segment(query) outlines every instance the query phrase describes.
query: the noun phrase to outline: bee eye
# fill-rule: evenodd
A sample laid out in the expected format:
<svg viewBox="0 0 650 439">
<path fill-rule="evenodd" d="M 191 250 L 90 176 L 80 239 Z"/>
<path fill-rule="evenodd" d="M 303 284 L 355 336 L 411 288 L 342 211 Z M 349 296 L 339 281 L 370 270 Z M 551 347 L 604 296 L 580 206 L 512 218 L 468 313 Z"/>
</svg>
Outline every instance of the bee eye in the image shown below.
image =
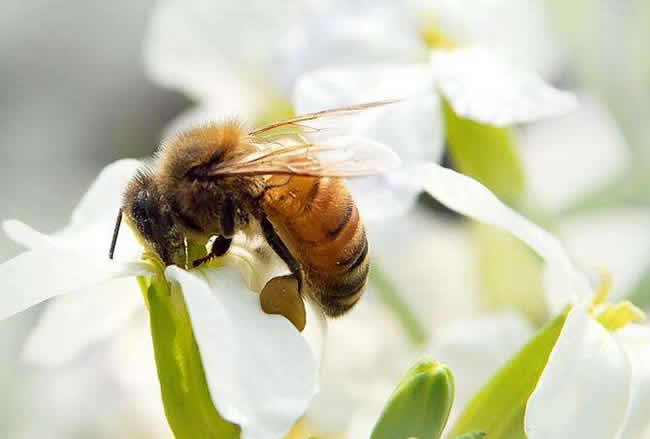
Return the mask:
<svg viewBox="0 0 650 439">
<path fill-rule="evenodd" d="M 143 236 L 148 239 L 153 239 L 153 233 L 150 212 L 150 207 L 151 199 L 148 191 L 142 190 L 136 196 L 133 202 L 131 211 L 133 219 L 134 219 L 137 227 Z"/>
</svg>

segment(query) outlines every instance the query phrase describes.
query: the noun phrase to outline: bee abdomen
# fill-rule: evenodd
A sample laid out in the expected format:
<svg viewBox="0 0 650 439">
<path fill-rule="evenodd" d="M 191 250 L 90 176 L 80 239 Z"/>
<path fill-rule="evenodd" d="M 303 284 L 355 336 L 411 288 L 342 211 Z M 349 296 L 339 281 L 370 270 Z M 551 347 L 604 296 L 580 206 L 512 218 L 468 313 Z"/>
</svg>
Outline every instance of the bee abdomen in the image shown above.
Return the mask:
<svg viewBox="0 0 650 439">
<path fill-rule="evenodd" d="M 369 271 L 368 252 L 368 244 L 359 213 L 343 181 L 336 178 L 314 178 L 293 176 L 268 189 L 265 195 L 264 207 L 275 228 L 292 255 L 299 263 L 305 282 L 305 292 L 321 305 L 325 313 L 330 316 L 337 316 L 343 314 L 355 305 L 362 295 Z"/>
<path fill-rule="evenodd" d="M 362 228 L 361 247 L 353 253 L 355 255 L 343 264 L 338 264 L 342 271 L 334 270 L 325 278 L 318 276 L 308 276 L 311 293 L 314 297 L 322 306 L 326 314 L 332 317 L 340 316 L 352 308 L 359 300 L 363 294 L 367 280 L 369 269 L 368 245 L 365 233 Z"/>
</svg>

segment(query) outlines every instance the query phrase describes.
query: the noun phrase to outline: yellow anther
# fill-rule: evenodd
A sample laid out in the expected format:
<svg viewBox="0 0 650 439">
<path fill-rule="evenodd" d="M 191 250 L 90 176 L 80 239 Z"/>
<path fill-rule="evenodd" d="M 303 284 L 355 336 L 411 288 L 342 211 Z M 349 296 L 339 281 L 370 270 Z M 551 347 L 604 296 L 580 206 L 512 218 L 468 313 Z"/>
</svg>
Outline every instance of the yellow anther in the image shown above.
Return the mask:
<svg viewBox="0 0 650 439">
<path fill-rule="evenodd" d="M 420 35 L 426 46 L 431 49 L 444 49 L 449 50 L 455 48 L 455 45 L 451 40 L 446 37 L 440 28 L 440 25 L 437 17 L 435 13 L 432 12 L 425 15 L 424 22 Z"/>
<path fill-rule="evenodd" d="M 625 326 L 630 323 L 640 322 L 646 319 L 645 313 L 629 301 L 625 301 L 614 305 L 609 306 L 597 316 L 597 320 L 606 328 L 611 331 L 615 331 Z"/>
<path fill-rule="evenodd" d="M 613 278 L 610 272 L 604 269 L 600 269 L 600 281 L 598 287 L 595 292 L 594 297 L 591 304 L 590 311 L 594 312 L 600 305 L 606 304 L 611 292 L 613 284 Z"/>
</svg>

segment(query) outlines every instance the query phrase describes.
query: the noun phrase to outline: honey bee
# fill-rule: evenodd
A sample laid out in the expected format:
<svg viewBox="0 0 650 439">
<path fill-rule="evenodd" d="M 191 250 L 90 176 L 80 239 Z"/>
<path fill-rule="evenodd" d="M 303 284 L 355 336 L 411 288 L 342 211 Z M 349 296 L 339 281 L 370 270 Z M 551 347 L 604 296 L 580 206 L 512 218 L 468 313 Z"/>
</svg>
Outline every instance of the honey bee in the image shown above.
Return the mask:
<svg viewBox="0 0 650 439">
<path fill-rule="evenodd" d="M 368 243 L 360 215 L 343 178 L 376 174 L 388 171 L 399 163 L 398 157 L 386 146 L 368 139 L 352 136 L 327 136 L 327 129 L 307 126 L 308 121 L 333 121 L 394 102 L 381 101 L 316 112 L 277 122 L 249 131 L 236 121 L 209 124 L 185 131 L 162 144 L 154 166 L 141 169 L 126 187 L 109 254 L 112 259 L 122 214 L 145 245 L 155 251 L 166 265 L 184 265 L 187 240 L 205 246 L 213 239 L 208 256 L 192 262 L 195 266 L 226 253 L 236 232 L 262 233 L 271 248 L 286 263 L 301 298 L 306 296 L 317 303 L 328 317 L 340 316 L 352 308 L 362 295 L 369 271 Z"/>
</svg>

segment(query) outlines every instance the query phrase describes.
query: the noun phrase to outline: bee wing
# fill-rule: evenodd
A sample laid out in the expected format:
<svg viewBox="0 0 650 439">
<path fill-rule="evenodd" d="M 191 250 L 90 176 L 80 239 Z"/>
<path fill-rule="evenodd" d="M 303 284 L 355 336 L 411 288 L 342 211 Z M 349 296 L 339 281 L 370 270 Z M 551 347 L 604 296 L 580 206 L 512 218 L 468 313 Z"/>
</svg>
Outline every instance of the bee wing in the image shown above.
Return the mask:
<svg viewBox="0 0 650 439">
<path fill-rule="evenodd" d="M 371 109 L 380 107 L 394 103 L 399 102 L 399 98 L 390 100 L 383 100 L 325 110 L 301 115 L 294 118 L 274 122 L 251 131 L 249 135 L 260 140 L 265 141 L 274 136 L 286 136 L 287 134 L 304 135 L 314 134 L 326 130 L 323 126 L 321 122 L 325 120 L 330 121 L 335 125 L 342 123 L 344 119 Z M 310 124 L 309 121 L 319 121 Z"/>
<path fill-rule="evenodd" d="M 351 177 L 380 174 L 390 171 L 399 165 L 400 159 L 390 148 L 378 142 L 360 136 L 340 136 L 328 139 L 322 142 L 295 141 L 291 138 L 287 144 L 269 143 L 261 145 L 261 149 L 253 153 L 247 154 L 228 161 L 222 162 L 214 166 L 206 172 L 206 176 L 251 175 L 265 175 L 278 174 L 331 177 Z"/>
</svg>

